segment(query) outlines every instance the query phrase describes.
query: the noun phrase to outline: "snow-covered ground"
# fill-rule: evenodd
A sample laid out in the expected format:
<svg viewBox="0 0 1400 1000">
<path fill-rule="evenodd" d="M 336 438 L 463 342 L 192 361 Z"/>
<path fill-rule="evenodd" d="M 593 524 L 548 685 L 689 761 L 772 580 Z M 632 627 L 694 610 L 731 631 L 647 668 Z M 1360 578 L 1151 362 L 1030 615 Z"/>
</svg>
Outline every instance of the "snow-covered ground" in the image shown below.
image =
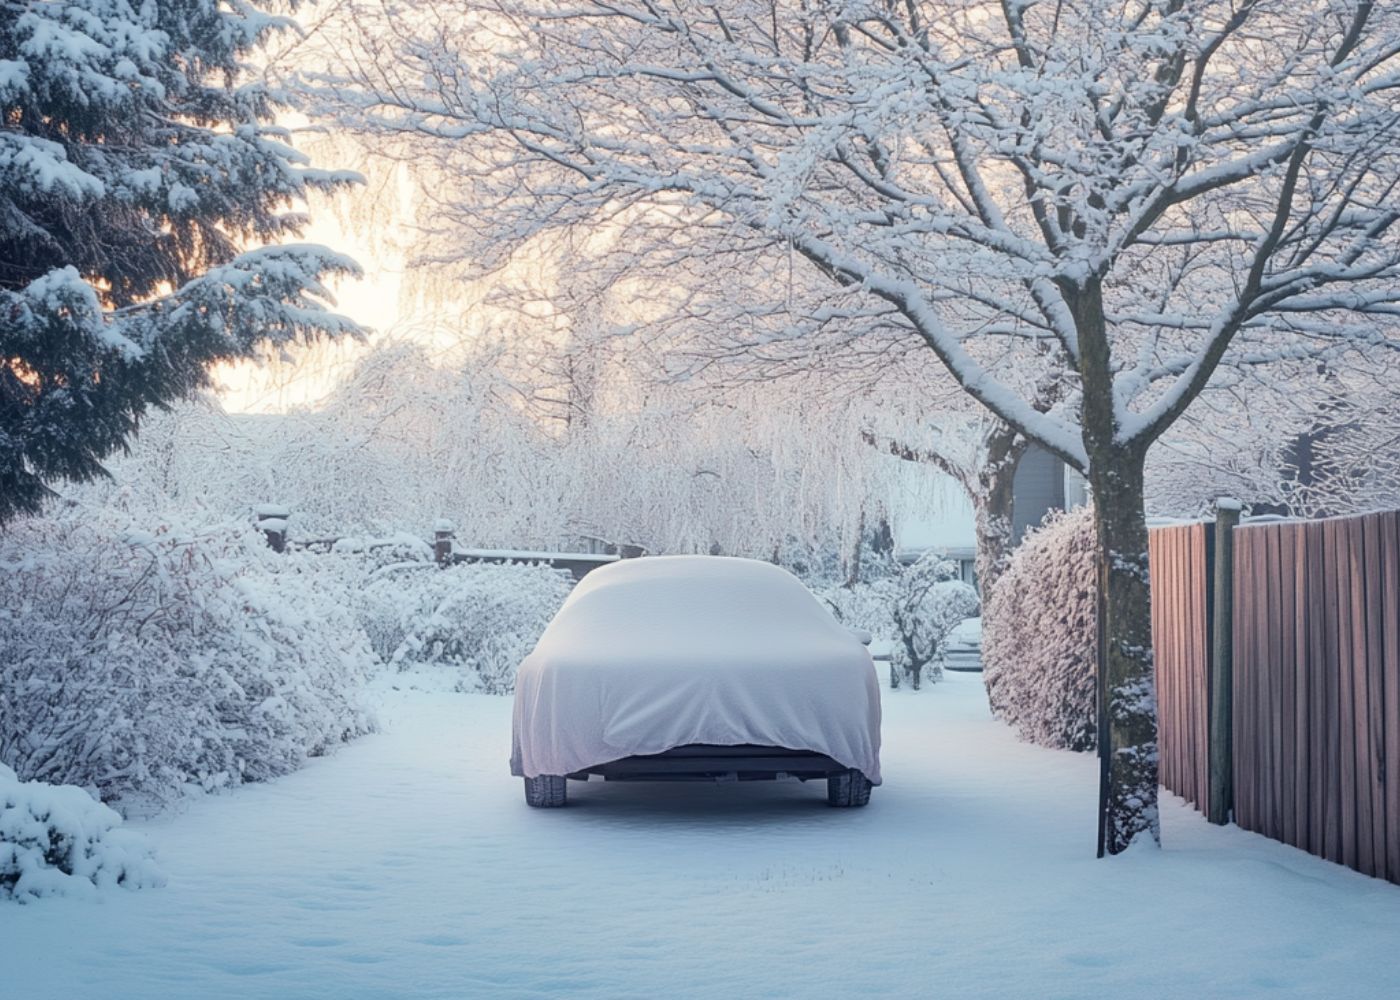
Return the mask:
<svg viewBox="0 0 1400 1000">
<path fill-rule="evenodd" d="M 1400 995 L 1400 890 L 1239 830 L 1212 828 L 1178 802 L 1165 807 L 1166 848 L 1099 863 L 1093 859 L 1094 759 L 1025 746 L 988 718 L 978 675 L 955 675 L 920 692 L 886 692 L 884 783 L 866 810 L 829 810 L 817 785 L 573 785 L 567 810 L 531 812 L 508 772 L 510 702 L 507 698 L 407 690 L 385 692 L 384 729 L 287 778 L 194 802 L 182 815 L 136 824 L 157 844 L 170 883 L 163 889 L 105 892 L 98 903 L 56 899 L 0 907 L 0 996 L 23 998 L 583 997 L 1379 997 Z"/>
</svg>

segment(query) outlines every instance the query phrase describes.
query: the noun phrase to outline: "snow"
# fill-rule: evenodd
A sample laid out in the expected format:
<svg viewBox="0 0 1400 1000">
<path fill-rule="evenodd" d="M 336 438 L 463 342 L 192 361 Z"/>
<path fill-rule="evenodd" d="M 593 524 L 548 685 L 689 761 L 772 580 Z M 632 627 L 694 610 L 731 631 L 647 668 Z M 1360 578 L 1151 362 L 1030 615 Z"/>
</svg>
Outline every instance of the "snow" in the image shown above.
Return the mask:
<svg viewBox="0 0 1400 1000">
<path fill-rule="evenodd" d="M 1163 798 L 1165 847 L 1098 862 L 1092 857 L 1096 759 L 1022 744 L 988 717 L 980 681 L 968 675 L 886 700 L 886 782 L 864 810 L 829 810 L 820 787 L 795 783 L 571 786 L 570 806 L 548 814 L 529 809 L 503 763 L 511 725 L 508 699 L 418 690 L 384 691 L 385 730 L 283 779 L 196 801 L 181 815 L 137 824 L 160 848 L 167 888 L 105 894 L 101 905 L 63 898 L 0 908 L 7 994 L 36 1000 L 198 995 L 204 998 L 363 998 L 384 996 L 530 998 L 929 997 L 937 986 L 966 997 L 1384 997 L 1400 993 L 1400 964 L 1392 959 L 1400 890 L 1235 828 L 1213 828 L 1176 798 Z"/>
<path fill-rule="evenodd" d="M 81 786 L 126 809 L 179 801 L 191 793 L 284 774 L 373 726 L 357 694 L 378 662 L 355 615 L 352 580 L 329 558 L 276 556 L 247 522 L 210 523 L 149 509 L 128 511 L 117 504 L 55 506 L 47 518 L 16 519 L 0 537 L 0 659 L 0 759 L 27 780 Z"/>
<path fill-rule="evenodd" d="M 141 835 L 121 828 L 121 815 L 76 786 L 20 781 L 13 770 L 0 763 L 0 900 L 11 898 L 26 901 L 51 895 L 69 895 L 91 899 L 98 889 L 155 887 L 164 884 L 164 877 L 151 856 L 149 845 Z"/>
<path fill-rule="evenodd" d="M 567 574 L 538 565 L 459 564 L 439 569 L 432 562 L 400 562 L 372 571 L 355 600 L 357 618 L 383 662 L 400 671 L 422 663 L 450 664 L 461 669 L 457 682 L 463 689 L 505 694 L 513 690 L 516 671 L 573 588 Z M 406 569 L 428 570 L 424 572 L 399 572 Z"/>
<path fill-rule="evenodd" d="M 776 746 L 821 752 L 879 784 L 879 686 L 867 650 L 791 573 L 757 560 L 704 556 L 670 556 L 621 561 L 591 573 L 571 593 L 517 673 L 512 770 L 522 775 L 567 774 L 631 755 L 652 754 L 689 744 Z"/>
<path fill-rule="evenodd" d="M 432 560 L 434 552 L 433 547 L 421 538 L 408 532 L 396 531 L 383 536 L 365 537 L 343 537 L 336 540 L 331 547 L 332 551 L 341 554 L 367 552 L 376 549 L 393 549 L 420 556 L 425 560 Z"/>
</svg>

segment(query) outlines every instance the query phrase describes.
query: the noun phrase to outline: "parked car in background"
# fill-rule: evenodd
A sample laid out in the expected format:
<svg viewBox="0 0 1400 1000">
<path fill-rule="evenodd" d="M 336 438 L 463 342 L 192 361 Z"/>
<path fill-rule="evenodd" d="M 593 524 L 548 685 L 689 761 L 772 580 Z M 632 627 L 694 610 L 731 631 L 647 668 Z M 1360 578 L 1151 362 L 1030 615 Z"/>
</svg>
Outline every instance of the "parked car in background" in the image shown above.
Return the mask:
<svg viewBox="0 0 1400 1000">
<path fill-rule="evenodd" d="M 865 806 L 873 785 L 879 784 L 880 698 L 875 668 L 862 639 L 837 622 L 797 578 L 779 567 L 753 560 L 707 556 L 672 556 L 621 560 L 590 573 L 573 591 L 520 668 L 516 681 L 511 772 L 524 779 L 526 801 L 537 808 L 565 805 L 568 780 L 750 780 L 789 777 L 826 780 L 829 804 L 844 807 Z"/>
<path fill-rule="evenodd" d="M 952 630 L 947 639 L 943 654 L 943 666 L 945 670 L 969 672 L 978 672 L 982 671 L 981 654 L 981 618 L 968 618 Z"/>
</svg>

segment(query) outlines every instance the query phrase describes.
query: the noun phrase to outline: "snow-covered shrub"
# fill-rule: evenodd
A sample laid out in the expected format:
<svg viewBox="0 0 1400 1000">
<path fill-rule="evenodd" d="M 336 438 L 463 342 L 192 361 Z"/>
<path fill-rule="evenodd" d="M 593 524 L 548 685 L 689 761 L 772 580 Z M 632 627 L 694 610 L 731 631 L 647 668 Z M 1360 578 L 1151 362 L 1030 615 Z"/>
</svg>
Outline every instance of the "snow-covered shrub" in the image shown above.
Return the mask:
<svg viewBox="0 0 1400 1000">
<path fill-rule="evenodd" d="M 432 662 L 460 665 L 472 674 L 467 686 L 490 693 L 512 692 L 516 668 L 531 649 L 573 586 L 567 574 L 541 565 L 460 564 L 440 570 L 433 564 L 398 564 L 382 567 L 366 584 L 359 600 L 360 618 L 382 660 L 403 670 L 414 664 Z"/>
<path fill-rule="evenodd" d="M 897 684 L 901 675 L 909 679 L 917 690 L 926 671 L 930 681 L 941 678 L 940 658 L 949 633 L 959 624 L 978 613 L 979 601 L 976 589 L 956 578 L 956 564 L 930 553 L 904 569 L 895 582 L 895 593 L 891 611 L 895 642 L 892 657 L 892 683 Z"/>
<path fill-rule="evenodd" d="M 143 835 L 121 828 L 121 815 L 76 786 L 20 781 L 14 771 L 0 763 L 0 899 L 20 900 L 51 895 L 93 895 L 98 888 L 118 887 L 137 888 L 163 885 L 165 880 Z"/>
<path fill-rule="evenodd" d="M 868 631 L 878 639 L 892 639 L 891 684 L 896 687 L 907 677 L 916 689 L 924 676 L 936 681 L 941 675 L 939 659 L 950 631 L 963 620 L 976 614 L 980 603 L 975 589 L 956 579 L 956 564 L 930 554 L 893 575 L 849 586 L 833 586 L 817 590 L 817 595 L 843 624 Z"/>
<path fill-rule="evenodd" d="M 311 556 L 276 556 L 247 523 L 195 527 L 143 515 L 139 520 L 115 506 L 59 510 L 51 517 L 16 521 L 0 537 L 0 735 L 0 758 L 27 780 L 77 784 L 107 799 L 133 797 L 165 802 L 189 790 L 275 777 L 371 727 L 358 703 L 359 689 L 375 664 L 373 655 L 349 608 L 346 587 Z"/>
<path fill-rule="evenodd" d="M 896 634 L 892 614 L 897 595 L 897 582 L 891 578 L 884 578 L 848 586 L 833 585 L 815 590 L 816 595 L 841 623 L 855 629 L 863 629 L 876 638 L 891 638 Z"/>
<path fill-rule="evenodd" d="M 990 595 L 985 615 L 982 654 L 987 691 L 993 712 L 1031 743 L 1084 751 L 1095 748 L 1095 683 L 1097 651 L 1097 546 L 1092 508 L 1084 506 L 1067 513 L 1052 512 L 1040 528 L 1027 534 Z"/>
</svg>

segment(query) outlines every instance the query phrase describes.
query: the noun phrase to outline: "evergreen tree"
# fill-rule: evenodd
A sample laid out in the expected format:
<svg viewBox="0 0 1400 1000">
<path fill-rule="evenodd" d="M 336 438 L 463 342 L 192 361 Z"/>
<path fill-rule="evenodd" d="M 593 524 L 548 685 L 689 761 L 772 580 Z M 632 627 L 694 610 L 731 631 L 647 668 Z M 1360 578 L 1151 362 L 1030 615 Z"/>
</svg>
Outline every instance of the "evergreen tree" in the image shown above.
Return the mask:
<svg viewBox="0 0 1400 1000">
<path fill-rule="evenodd" d="M 274 244 L 299 231 L 306 218 L 291 208 L 308 193 L 350 183 L 356 175 L 312 169 L 273 121 L 281 100 L 246 61 L 269 35 L 295 27 L 294 22 L 248 3 L 213 0 L 29 0 L 0 7 L 0 457 L 0 522 L 38 508 L 52 478 L 89 479 L 102 473 L 101 459 L 125 444 L 148 406 L 163 406 L 206 385 L 211 364 L 251 355 L 259 345 L 355 329 L 348 320 L 325 311 L 324 275 L 355 270 L 354 263 L 321 247 Z"/>
</svg>

